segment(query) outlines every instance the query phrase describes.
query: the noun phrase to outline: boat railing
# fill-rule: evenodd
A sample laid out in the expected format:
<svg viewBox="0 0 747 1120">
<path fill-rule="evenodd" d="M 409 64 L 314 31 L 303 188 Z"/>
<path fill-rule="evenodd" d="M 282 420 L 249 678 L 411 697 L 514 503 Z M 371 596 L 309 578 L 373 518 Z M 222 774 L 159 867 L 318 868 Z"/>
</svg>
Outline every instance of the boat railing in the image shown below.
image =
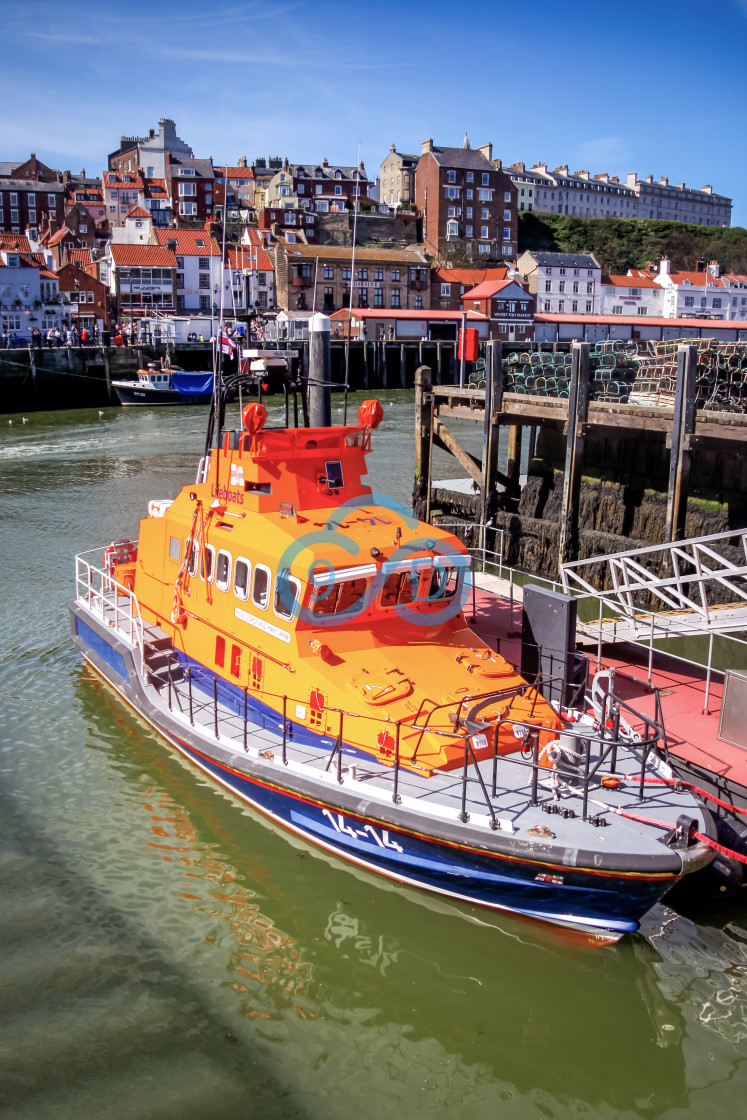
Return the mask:
<svg viewBox="0 0 747 1120">
<path fill-rule="evenodd" d="M 615 783 L 621 745 L 638 760 L 638 801 L 645 799 L 645 776 L 651 754 L 659 747 L 664 732 L 661 725 L 609 690 L 601 700 L 601 719 L 576 726 L 565 718 L 556 738 L 541 746 L 540 737 L 547 729 L 528 720 L 507 717 L 485 724 L 479 720 L 480 713 L 510 692 L 518 694 L 523 686 L 470 698 L 468 715 L 458 717 L 462 725 L 449 729 L 433 728 L 428 719 L 422 724 L 373 716 L 336 707 L 324 707 L 325 717 L 335 717 L 335 728 L 323 736 L 330 745 L 306 760 L 306 765 L 324 763 L 323 773 L 332 773 L 341 786 L 347 774 L 359 782 L 358 762 L 345 765 L 346 725 L 351 720 L 374 723 L 391 746 L 388 757 L 370 760 L 379 763 L 376 777 L 391 777 L 391 801 L 401 805 L 402 774 L 421 771 L 426 781 L 434 774 L 434 767 L 418 767 L 413 754 L 402 760 L 401 748 L 403 733 L 415 731 L 463 742 L 458 819 L 465 823 L 471 818 L 468 811 L 469 791 L 479 788 L 478 804 L 484 803 L 488 826 L 493 830 L 505 828 L 494 802 L 499 795 L 498 765 L 526 770 L 530 806 L 540 805 L 540 779 L 545 774 L 553 794 L 542 802 L 545 811 L 575 815 L 565 802 L 559 806 L 561 785 L 566 796 L 581 798 L 581 819 L 599 825 L 604 819 L 589 808 L 603 804 L 592 795 L 604 776 Z M 199 714 L 208 717 L 215 741 L 222 742 L 221 720 L 231 719 L 235 742 L 235 714 L 241 721 L 240 741 L 245 753 L 249 751 L 252 719 L 249 687 L 243 688 L 239 710 L 227 715 L 221 705 L 217 673 L 180 661 L 174 652 L 168 664 L 167 697 L 170 711 L 176 706 L 193 727 Z M 294 740 L 296 721 L 288 713 L 309 701 L 284 694 L 262 693 L 263 702 L 275 701 L 281 747 L 280 763 L 289 766 L 289 749 Z M 498 747 L 501 729 L 510 727 L 520 745 L 516 752 L 501 754 Z M 623 712 L 637 720 L 644 731 L 632 734 L 626 733 Z M 491 766 L 489 781 L 478 763 L 477 752 L 489 747 L 491 736 L 493 751 L 479 760 Z M 418 795 L 418 803 L 428 805 L 428 793 Z M 274 758 L 271 750 L 259 751 L 264 758 Z"/>
<path fill-rule="evenodd" d="M 106 548 L 99 548 L 75 555 L 75 574 L 76 598 L 107 625 L 112 627 L 138 651 L 141 672 L 144 664 L 144 628 L 138 600 L 133 591 L 116 581 L 106 568 L 101 566 Z"/>
</svg>

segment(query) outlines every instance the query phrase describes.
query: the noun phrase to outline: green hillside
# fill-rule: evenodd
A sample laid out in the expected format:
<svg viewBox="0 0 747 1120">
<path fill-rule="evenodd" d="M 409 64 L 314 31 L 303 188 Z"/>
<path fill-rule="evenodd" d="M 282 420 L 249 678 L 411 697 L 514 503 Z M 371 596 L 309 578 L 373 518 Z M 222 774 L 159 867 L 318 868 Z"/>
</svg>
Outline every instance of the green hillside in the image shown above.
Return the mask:
<svg viewBox="0 0 747 1120">
<path fill-rule="evenodd" d="M 624 273 L 630 268 L 643 268 L 651 261 L 658 261 L 664 256 L 671 258 L 673 269 L 694 269 L 699 260 L 718 260 L 723 270 L 747 273 L 747 229 L 740 227 L 706 227 L 669 221 L 604 218 L 591 219 L 559 215 L 522 212 L 519 216 L 519 253 L 531 249 L 554 251 L 594 253 L 604 270 L 613 274 Z"/>
</svg>

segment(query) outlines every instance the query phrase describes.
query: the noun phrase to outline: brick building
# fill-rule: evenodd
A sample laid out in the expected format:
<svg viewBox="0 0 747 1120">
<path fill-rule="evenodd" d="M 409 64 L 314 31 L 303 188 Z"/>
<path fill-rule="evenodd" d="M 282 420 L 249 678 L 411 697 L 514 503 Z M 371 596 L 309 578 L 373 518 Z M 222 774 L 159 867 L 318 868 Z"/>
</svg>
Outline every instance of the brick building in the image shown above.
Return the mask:
<svg viewBox="0 0 747 1120">
<path fill-rule="evenodd" d="M 509 266 L 499 266 L 492 268 L 447 268 L 438 266 L 431 269 L 431 308 L 458 311 L 462 307 L 461 298 L 467 292 L 486 281 L 502 281 L 509 278 Z"/>
<path fill-rule="evenodd" d="M 158 243 L 161 247 L 171 250 L 175 255 L 177 265 L 176 284 L 177 309 L 179 313 L 201 312 L 210 314 L 212 309 L 220 306 L 220 292 L 223 276 L 220 249 L 208 223 L 205 229 L 159 229 L 155 231 Z M 230 292 L 224 300 L 225 307 L 230 304 Z"/>
<path fill-rule="evenodd" d="M 535 300 L 519 280 L 506 278 L 502 280 L 487 280 L 468 291 L 462 297 L 463 310 L 484 314 L 491 322 L 491 338 L 506 341 L 531 341 L 534 334 L 534 320 Z"/>
<path fill-rule="evenodd" d="M 65 223 L 65 202 L 66 186 L 58 182 L 44 182 L 25 179 L 0 179 L 0 232 L 27 234 L 35 240 L 40 229 L 52 226 L 55 230 Z"/>
<path fill-rule="evenodd" d="M 429 309 L 430 305 L 430 270 L 427 258 L 420 250 L 394 250 L 372 249 L 357 246 L 355 250 L 355 278 L 352 282 L 352 249 L 339 247 L 278 243 L 274 250 L 277 298 L 278 305 L 285 310 L 320 310 L 328 314 L 350 305 L 351 280 L 354 289 L 353 308 Z"/>
<path fill-rule="evenodd" d="M 447 259 L 450 253 L 461 251 L 470 257 L 491 260 L 514 258 L 517 247 L 517 222 L 516 187 L 492 161 L 492 143 L 472 151 L 467 135 L 461 148 L 437 147 L 432 139 L 424 140 L 416 176 L 416 203 L 423 216 L 423 237 L 427 250 L 441 261 Z"/>
<path fill-rule="evenodd" d="M 66 264 L 56 272 L 60 293 L 65 295 L 71 322 L 76 322 L 80 329 L 96 326 L 98 330 L 109 328 L 109 312 L 106 286 L 83 267 L 79 261 Z"/>
<path fill-rule="evenodd" d="M 325 157 L 320 165 L 304 164 L 291 164 L 286 160 L 270 181 L 266 190 L 266 206 L 278 208 L 298 208 L 327 213 L 355 207 L 356 198 L 360 201 L 368 200 L 368 190 L 371 185 L 362 163 L 357 167 L 342 165 L 331 165 Z"/>
<path fill-rule="evenodd" d="M 290 208 L 268 206 L 261 209 L 257 212 L 257 223 L 258 229 L 270 233 L 273 237 L 282 236 L 291 243 L 298 238 L 298 234 L 304 233 L 300 240 L 311 242 L 316 241 L 317 216 L 315 212 Z"/>
<path fill-rule="evenodd" d="M 213 215 L 215 176 L 211 159 L 184 158 L 171 158 L 166 167 L 165 180 L 173 214 L 178 224 L 203 223 Z"/>
</svg>

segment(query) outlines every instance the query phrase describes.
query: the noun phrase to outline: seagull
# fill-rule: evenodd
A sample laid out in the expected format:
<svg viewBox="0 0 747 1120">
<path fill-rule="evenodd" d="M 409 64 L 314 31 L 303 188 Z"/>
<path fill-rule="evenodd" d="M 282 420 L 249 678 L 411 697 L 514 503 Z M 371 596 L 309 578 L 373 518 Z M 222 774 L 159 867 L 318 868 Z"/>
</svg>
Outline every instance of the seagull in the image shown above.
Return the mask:
<svg viewBox="0 0 747 1120">
<path fill-rule="evenodd" d="M 10 420 L 8 421 L 9 425 L 12 425 L 12 420 Z"/>
<path fill-rule="evenodd" d="M 99 416 L 103 416 L 104 414 L 103 410 L 98 410 L 98 414 Z"/>
<path fill-rule="evenodd" d="M 22 417 L 22 423 L 24 424 L 28 422 L 28 418 Z"/>
</svg>

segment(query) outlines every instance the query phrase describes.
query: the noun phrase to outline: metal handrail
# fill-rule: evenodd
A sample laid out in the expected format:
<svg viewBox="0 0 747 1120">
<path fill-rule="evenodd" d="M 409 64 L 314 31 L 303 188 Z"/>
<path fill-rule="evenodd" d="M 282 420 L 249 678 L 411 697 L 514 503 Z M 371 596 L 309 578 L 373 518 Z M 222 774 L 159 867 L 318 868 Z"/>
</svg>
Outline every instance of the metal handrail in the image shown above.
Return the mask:
<svg viewBox="0 0 747 1120">
<path fill-rule="evenodd" d="M 89 562 L 85 557 L 98 553 L 103 553 L 104 549 L 95 549 L 75 556 L 75 577 L 76 599 L 82 603 L 106 624 L 110 625 L 139 651 L 141 673 L 144 665 L 144 625 L 138 600 L 133 591 L 116 581 L 109 573 Z M 113 618 L 108 615 L 113 612 Z"/>
</svg>

